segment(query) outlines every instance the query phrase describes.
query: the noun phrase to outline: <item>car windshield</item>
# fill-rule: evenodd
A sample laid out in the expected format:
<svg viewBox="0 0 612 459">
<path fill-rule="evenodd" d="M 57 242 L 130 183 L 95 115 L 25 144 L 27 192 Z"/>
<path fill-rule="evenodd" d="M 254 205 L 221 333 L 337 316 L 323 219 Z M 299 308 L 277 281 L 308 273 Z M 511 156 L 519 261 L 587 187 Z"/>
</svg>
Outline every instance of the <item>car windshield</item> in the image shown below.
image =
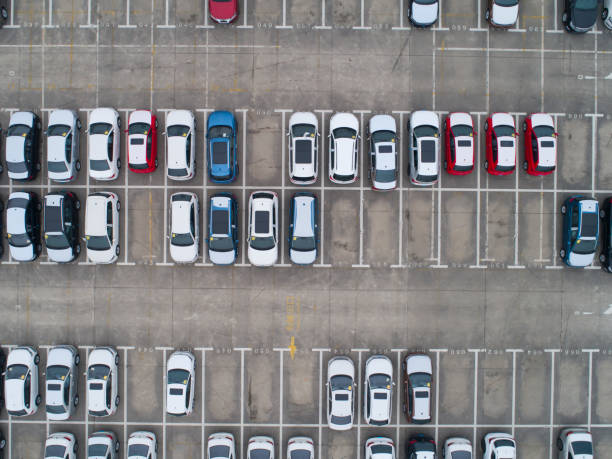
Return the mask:
<svg viewBox="0 0 612 459">
<path fill-rule="evenodd" d="M 341 390 L 348 390 L 352 386 L 353 382 L 352 378 L 346 375 L 339 375 L 333 376 L 330 380 L 330 384 L 332 391 Z"/>
<path fill-rule="evenodd" d="M 64 162 L 58 161 L 48 161 L 47 165 L 48 167 L 48 171 L 54 173 L 59 173 L 66 172 L 67 168 Z"/>
<path fill-rule="evenodd" d="M 149 447 L 147 445 L 141 444 L 132 444 L 128 446 L 128 457 L 136 456 L 141 457 L 147 457 L 149 451 Z"/>
<path fill-rule="evenodd" d="M 30 245 L 31 243 L 29 236 L 25 233 L 21 233 L 23 234 L 10 234 L 10 236 L 8 240 L 10 245 L 14 247 L 26 247 Z"/>
<path fill-rule="evenodd" d="M 350 423 L 351 421 L 351 416 L 336 416 L 332 415 L 331 418 L 331 423 L 337 425 L 346 425 Z"/>
<path fill-rule="evenodd" d="M 430 374 L 424 373 L 414 373 L 409 375 L 410 382 L 413 387 L 430 387 L 432 378 Z"/>
<path fill-rule="evenodd" d="M 25 125 L 19 124 L 15 124 L 17 125 L 13 125 L 9 126 L 7 133 L 7 136 L 14 136 L 23 137 L 23 136 L 28 134 L 29 133 L 31 128 Z"/>
<path fill-rule="evenodd" d="M 380 454 L 392 454 L 393 450 L 392 446 L 388 445 L 374 445 L 371 447 L 371 451 L 373 455 Z"/>
<path fill-rule="evenodd" d="M 110 169 L 109 164 L 107 160 L 100 160 L 90 159 L 90 169 L 96 171 L 105 171 Z"/>
<path fill-rule="evenodd" d="M 184 168 L 180 169 L 175 169 L 169 168 L 168 171 L 168 176 L 175 177 L 183 177 L 188 175 L 188 173 L 187 169 Z"/>
<path fill-rule="evenodd" d="M 313 142 L 310 140 L 297 140 L 295 143 L 295 160 L 296 164 L 309 164 L 312 160 L 312 150 Z"/>
<path fill-rule="evenodd" d="M 90 135 L 108 135 L 112 129 L 112 125 L 107 123 L 94 123 L 90 125 L 89 132 Z"/>
<path fill-rule="evenodd" d="M 451 452 L 451 454 L 450 459 L 472 459 L 472 455 L 470 452 L 464 451 L 454 451 L 456 452 Z"/>
<path fill-rule="evenodd" d="M 597 235 L 598 225 L 598 217 L 596 213 L 592 212 L 583 212 L 581 220 L 581 237 L 594 237 Z"/>
<path fill-rule="evenodd" d="M 212 143 L 212 164 L 227 164 L 228 160 L 228 144 L 223 141 L 217 141 Z"/>
<path fill-rule="evenodd" d="M 105 457 L 108 449 L 106 445 L 100 444 L 92 444 L 88 446 L 88 457 Z"/>
<path fill-rule="evenodd" d="M 172 125 L 167 128 L 167 136 L 170 137 L 178 136 L 181 137 L 186 137 L 190 130 L 189 127 L 181 125 Z"/>
<path fill-rule="evenodd" d="M 129 125 L 128 134 L 131 135 L 144 135 L 148 134 L 149 128 L 150 130 L 150 125 L 146 123 L 139 122 L 137 123 L 133 123 Z"/>
<path fill-rule="evenodd" d="M 598 2 L 601 0 L 576 0 L 576 9 L 585 10 L 593 10 L 597 8 Z"/>
<path fill-rule="evenodd" d="M 211 139 L 216 138 L 227 138 L 231 137 L 232 133 L 232 129 L 230 127 L 226 126 L 214 126 L 209 129 L 208 133 L 208 137 Z"/>
<path fill-rule="evenodd" d="M 510 440 L 504 439 L 499 440 L 495 441 L 495 446 L 496 448 L 507 447 L 514 447 L 514 442 Z"/>
<path fill-rule="evenodd" d="M 471 126 L 467 125 L 454 125 L 456 126 L 452 126 L 451 130 L 454 136 L 457 137 L 465 136 L 469 136 L 473 134 L 473 130 Z"/>
<path fill-rule="evenodd" d="M 436 127 L 428 125 L 424 125 L 416 127 L 415 127 L 413 131 L 415 136 L 418 138 L 423 137 L 433 137 L 437 135 L 438 134 L 438 130 Z"/>
<path fill-rule="evenodd" d="M 552 137 L 554 133 L 554 129 L 550 126 L 536 126 L 533 130 L 535 134 L 535 136 L 539 138 L 542 137 Z"/>
<path fill-rule="evenodd" d="M 67 376 L 69 372 L 69 368 L 59 365 L 55 365 L 47 367 L 46 372 L 46 376 L 47 380 L 59 380 L 64 381 Z"/>
<path fill-rule="evenodd" d="M 66 446 L 56 445 L 50 445 L 45 447 L 45 458 L 63 458 L 66 450 Z"/>
<path fill-rule="evenodd" d="M 346 138 L 352 139 L 356 138 L 356 132 L 355 130 L 351 128 L 341 127 L 342 128 L 338 128 L 333 131 L 333 135 L 335 139 Z"/>
<path fill-rule="evenodd" d="M 226 236 L 218 237 L 216 236 L 211 238 L 209 241 L 209 246 L 212 251 L 221 252 L 228 252 L 234 250 L 233 241 L 231 237 Z"/>
<path fill-rule="evenodd" d="M 6 380 L 19 379 L 24 379 L 28 372 L 28 367 L 24 365 L 15 364 L 8 367 L 6 373 Z"/>
<path fill-rule="evenodd" d="M 315 128 L 313 125 L 307 124 L 297 124 L 292 127 L 292 135 L 297 138 L 300 137 L 308 137 L 314 134 L 315 134 Z"/>
<path fill-rule="evenodd" d="M 577 239 L 573 247 L 573 252 L 577 254 L 590 254 L 594 253 L 597 246 L 597 239 Z"/>
<path fill-rule="evenodd" d="M 209 457 L 210 459 L 214 459 L 218 458 L 220 459 L 225 458 L 229 458 L 230 456 L 230 448 L 229 446 L 221 445 L 214 445 L 216 446 L 211 446 L 209 449 Z"/>
<path fill-rule="evenodd" d="M 431 442 L 421 440 L 416 443 L 415 448 L 415 449 L 418 448 L 418 451 L 427 452 L 435 452 L 435 444 Z"/>
<path fill-rule="evenodd" d="M 61 405 L 46 405 L 46 412 L 52 414 L 62 414 L 66 413 L 66 409 Z"/>
<path fill-rule="evenodd" d="M 517 5 L 519 0 L 495 0 L 495 3 L 501 6 L 507 6 L 505 7 Z"/>
<path fill-rule="evenodd" d="M 57 250 L 65 249 L 70 247 L 69 241 L 64 234 L 45 234 L 45 243 L 47 248 Z"/>
<path fill-rule="evenodd" d="M 374 374 L 369 377 L 370 389 L 389 389 L 391 383 L 391 379 L 388 375 L 382 374 Z"/>
<path fill-rule="evenodd" d="M 110 249 L 111 245 L 108 236 L 86 236 L 86 245 L 89 250 L 101 251 Z"/>
<path fill-rule="evenodd" d="M 9 172 L 18 174 L 27 172 L 27 166 L 25 162 L 15 162 L 7 161 L 7 164 Z"/>
<path fill-rule="evenodd" d="M 575 455 L 592 455 L 593 453 L 592 443 L 588 441 L 576 441 L 571 443 L 574 454 Z"/>
<path fill-rule="evenodd" d="M 254 449 L 252 450 L 251 450 L 249 455 L 249 459 L 269 459 L 270 457 L 270 453 L 268 450 L 258 449 Z"/>
<path fill-rule="evenodd" d="M 88 380 L 106 380 L 110 374 L 110 367 L 103 365 L 99 364 L 97 365 L 93 365 L 88 368 L 87 376 Z"/>
<path fill-rule="evenodd" d="M 267 237 L 253 237 L 250 242 L 250 246 L 254 249 L 259 250 L 268 250 L 273 249 L 275 245 L 273 236 Z"/>
<path fill-rule="evenodd" d="M 194 244 L 194 240 L 191 234 L 189 233 L 172 233 L 172 237 L 171 241 L 172 245 L 177 246 L 185 247 L 186 246 L 191 246 Z"/>
<path fill-rule="evenodd" d="M 179 384 L 186 385 L 189 377 L 189 372 L 185 370 L 179 369 L 173 369 L 168 372 L 167 384 Z"/>
<path fill-rule="evenodd" d="M 301 251 L 305 251 L 303 252 L 315 250 L 316 246 L 316 240 L 312 237 L 293 237 L 291 242 L 291 246 L 292 250 Z"/>
<path fill-rule="evenodd" d="M 47 134 L 49 137 L 56 136 L 66 137 L 66 136 L 70 130 L 70 127 L 66 125 L 53 125 L 48 127 Z"/>
<path fill-rule="evenodd" d="M 415 3 L 425 5 L 433 4 L 439 0 L 415 0 Z"/>
<path fill-rule="evenodd" d="M 394 132 L 385 130 L 378 130 L 380 131 L 376 131 L 371 134 L 371 139 L 374 144 L 381 142 L 395 142 L 396 140 L 396 135 Z"/>
<path fill-rule="evenodd" d="M 384 183 L 388 183 L 392 182 L 396 180 L 396 172 L 395 168 L 390 170 L 376 170 L 375 173 L 375 181 L 377 182 Z"/>
<path fill-rule="evenodd" d="M 494 132 L 497 137 L 509 136 L 513 136 L 515 132 L 514 128 L 512 126 L 504 125 L 498 125 L 493 128 Z"/>
</svg>

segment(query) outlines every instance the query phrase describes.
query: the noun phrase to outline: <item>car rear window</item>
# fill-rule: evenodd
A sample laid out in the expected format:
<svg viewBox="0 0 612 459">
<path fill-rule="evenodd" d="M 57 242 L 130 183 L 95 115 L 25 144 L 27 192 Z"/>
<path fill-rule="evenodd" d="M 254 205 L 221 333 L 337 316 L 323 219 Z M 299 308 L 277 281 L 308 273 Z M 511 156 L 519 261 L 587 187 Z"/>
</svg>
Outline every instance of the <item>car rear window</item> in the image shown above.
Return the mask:
<svg viewBox="0 0 612 459">
<path fill-rule="evenodd" d="M 378 454 L 392 454 L 393 449 L 392 446 L 388 445 L 376 445 L 372 446 L 371 451 L 373 455 Z"/>
<path fill-rule="evenodd" d="M 423 140 L 421 143 L 421 161 L 424 163 L 435 163 L 435 149 L 436 145 L 435 141 L 431 140 Z"/>
<path fill-rule="evenodd" d="M 229 458 L 230 456 L 230 447 L 222 445 L 217 445 L 215 446 L 211 446 L 209 449 L 209 457 L 212 458 Z"/>
<path fill-rule="evenodd" d="M 471 140 L 458 140 L 457 144 L 458 144 L 459 147 L 470 147 L 472 144 Z"/>
<path fill-rule="evenodd" d="M 63 458 L 66 450 L 66 447 L 59 445 L 50 445 L 45 448 L 45 457 L 47 458 L 58 457 Z"/>
<path fill-rule="evenodd" d="M 545 141 L 543 141 L 541 142 L 541 146 L 545 148 L 550 148 L 554 147 L 554 142 L 549 140 Z"/>
<path fill-rule="evenodd" d="M 269 233 L 270 229 L 270 219 L 268 211 L 255 211 L 255 233 L 262 234 Z"/>
<path fill-rule="evenodd" d="M 415 398 L 428 398 L 429 394 L 427 391 L 419 391 L 415 392 Z"/>
<path fill-rule="evenodd" d="M 59 384 L 48 384 L 47 389 L 53 391 L 57 391 L 61 390 L 61 385 Z"/>
<path fill-rule="evenodd" d="M 464 451 L 457 451 L 451 453 L 451 459 L 472 459 L 472 457 L 471 453 Z"/>
<path fill-rule="evenodd" d="M 212 210 L 212 234 L 227 234 L 228 230 L 229 222 L 229 214 L 227 211 L 219 210 Z"/>
<path fill-rule="evenodd" d="M 393 151 L 393 149 L 391 145 L 381 145 L 379 148 L 379 153 L 392 153 Z"/>
<path fill-rule="evenodd" d="M 214 164 L 223 164 L 227 163 L 227 142 L 214 142 L 212 146 L 212 154 L 213 158 L 212 159 Z"/>
<path fill-rule="evenodd" d="M 591 212 L 584 212 L 582 215 L 582 220 L 581 237 L 595 237 L 597 233 L 598 219 L 598 214 Z"/>
<path fill-rule="evenodd" d="M 142 138 L 131 138 L 130 140 L 130 144 L 133 145 L 143 145 L 144 143 L 144 139 Z"/>
<path fill-rule="evenodd" d="M 348 401 L 349 399 L 349 398 L 348 394 L 336 394 L 335 396 L 335 400 L 338 401 Z"/>
<path fill-rule="evenodd" d="M 103 384 L 101 383 L 93 383 L 89 385 L 91 391 L 92 390 L 102 390 L 103 388 Z"/>
<path fill-rule="evenodd" d="M 298 164 L 307 164 L 311 162 L 312 158 L 312 141 L 308 140 L 297 140 L 295 143 L 295 162 Z"/>
<path fill-rule="evenodd" d="M 514 147 L 514 141 L 508 140 L 503 140 L 500 142 L 500 146 L 503 147 Z"/>
<path fill-rule="evenodd" d="M 572 442 L 572 448 L 574 452 L 575 455 L 591 455 L 593 454 L 593 450 L 591 442 L 585 441 L 574 441 L 576 442 Z"/>
<path fill-rule="evenodd" d="M 387 398 L 387 394 L 385 393 L 375 393 L 374 395 L 374 399 L 377 400 L 386 400 Z"/>
<path fill-rule="evenodd" d="M 175 395 L 178 396 L 183 395 L 183 390 L 181 389 L 176 388 L 172 388 L 169 390 L 169 394 L 171 395 Z"/>
</svg>

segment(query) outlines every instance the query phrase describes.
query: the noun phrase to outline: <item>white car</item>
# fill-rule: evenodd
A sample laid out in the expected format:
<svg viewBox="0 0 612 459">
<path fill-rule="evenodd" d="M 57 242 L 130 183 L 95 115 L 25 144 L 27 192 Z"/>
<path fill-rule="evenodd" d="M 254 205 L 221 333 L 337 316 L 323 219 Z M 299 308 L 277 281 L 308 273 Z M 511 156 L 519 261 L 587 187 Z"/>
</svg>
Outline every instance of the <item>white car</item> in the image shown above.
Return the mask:
<svg viewBox="0 0 612 459">
<path fill-rule="evenodd" d="M 175 110 L 168 113 L 166 120 L 166 132 L 165 130 L 167 159 L 166 163 L 167 177 L 173 180 L 189 180 L 195 175 L 195 146 L 196 120 L 192 112 L 187 110 Z"/>
<path fill-rule="evenodd" d="M 517 137 L 514 118 L 509 113 L 495 112 L 487 120 L 484 126 L 486 138 L 486 158 L 484 166 L 490 174 L 497 175 L 507 175 L 512 173 L 516 167 Z"/>
<path fill-rule="evenodd" d="M 63 183 L 69 182 L 75 179 L 81 168 L 80 158 L 80 138 L 81 122 L 76 113 L 71 110 L 55 110 L 50 113 L 48 127 L 46 132 L 47 138 L 47 166 L 49 179 Z"/>
<path fill-rule="evenodd" d="M 177 263 L 192 263 L 196 261 L 199 253 L 200 238 L 198 197 L 195 193 L 185 192 L 176 193 L 171 196 L 171 222 L 170 253 L 173 260 Z"/>
<path fill-rule="evenodd" d="M 248 257 L 249 261 L 252 265 L 265 267 L 274 265 L 278 257 L 278 198 L 275 192 L 262 191 L 251 193 L 249 201 L 249 217 L 248 238 L 247 242 L 248 246 Z"/>
<path fill-rule="evenodd" d="M 335 430 L 348 430 L 352 428 L 354 415 L 355 369 L 353 361 L 347 357 L 335 357 L 330 360 L 328 364 L 327 379 L 327 418 L 330 429 Z"/>
<path fill-rule="evenodd" d="M 156 148 L 156 137 L 158 122 L 150 110 L 135 110 L 129 114 L 127 133 L 128 137 L 127 141 L 128 147 L 127 155 L 129 168 L 137 172 L 147 172 L 152 166 L 156 169 L 158 164 L 158 160 L 151 157 L 154 152 L 153 148 Z"/>
<path fill-rule="evenodd" d="M 404 376 L 405 399 L 404 410 L 407 414 L 408 420 L 413 423 L 420 424 L 431 422 L 431 405 L 432 365 L 431 358 L 426 354 L 415 353 L 407 356 L 403 362 Z"/>
<path fill-rule="evenodd" d="M 443 447 L 442 454 L 442 459 L 473 459 L 473 449 L 470 441 L 464 438 L 456 437 L 451 437 L 446 440 Z"/>
<path fill-rule="evenodd" d="M 66 420 L 70 418 L 74 412 L 79 402 L 78 389 L 78 366 L 80 362 L 80 357 L 76 348 L 71 345 L 59 345 L 51 348 L 48 354 L 45 374 L 46 378 L 46 412 L 48 420 Z"/>
<path fill-rule="evenodd" d="M 89 435 L 87 443 L 87 459 L 117 459 L 120 447 L 120 444 L 114 432 L 110 431 L 98 431 Z"/>
<path fill-rule="evenodd" d="M 118 176 L 121 165 L 120 155 L 121 135 L 121 120 L 117 111 L 113 108 L 97 108 L 90 113 L 88 130 L 89 140 L 89 174 L 91 178 L 103 181 L 115 180 Z"/>
<path fill-rule="evenodd" d="M 592 434 L 584 428 L 566 428 L 561 431 L 557 440 L 557 447 L 559 451 L 558 455 L 558 459 L 594 459 Z"/>
<path fill-rule="evenodd" d="M 111 192 L 98 192 L 88 195 L 86 204 L 85 227 L 85 241 L 87 249 L 87 257 L 91 262 L 99 264 L 105 264 L 112 263 L 116 261 L 120 252 L 119 237 L 119 218 L 120 202 L 117 195 Z"/>
<path fill-rule="evenodd" d="M 247 450 L 247 459 L 274 459 L 274 441 L 271 437 L 265 436 L 254 436 L 249 439 Z"/>
<path fill-rule="evenodd" d="M 416 27 L 428 27 L 434 24 L 438 20 L 439 4 L 439 0 L 412 0 L 410 4 L 408 15 L 410 22 Z"/>
<path fill-rule="evenodd" d="M 608 28 L 608 29 L 612 29 L 612 0 L 604 0 L 603 8 L 602 11 L 601 15 L 604 26 Z"/>
<path fill-rule="evenodd" d="M 127 453 L 128 459 L 157 459 L 157 443 L 155 434 L 153 432 L 143 431 L 138 431 L 130 434 L 127 444 Z"/>
<path fill-rule="evenodd" d="M 488 0 L 488 7 L 485 12 L 485 18 L 493 27 L 510 28 L 515 24 L 518 18 L 519 8 L 519 0 Z"/>
<path fill-rule="evenodd" d="M 377 426 L 387 425 L 391 420 L 392 405 L 393 369 L 391 361 L 388 357 L 381 355 L 373 355 L 366 362 L 365 368 L 364 391 L 364 418 L 366 423 Z"/>
<path fill-rule="evenodd" d="M 78 443 L 74 434 L 65 432 L 58 432 L 49 435 L 46 440 L 44 458 L 47 459 L 77 459 Z"/>
<path fill-rule="evenodd" d="M 523 124 L 525 151 L 525 159 L 523 163 L 523 168 L 529 175 L 543 175 L 552 173 L 556 169 L 557 153 L 557 135 L 553 118 L 551 115 L 544 113 L 534 113 L 527 116 Z"/>
<path fill-rule="evenodd" d="M 411 114 L 409 125 L 409 147 L 410 155 L 409 159 L 410 167 L 409 172 L 412 184 L 422 186 L 434 185 L 438 180 L 440 159 L 439 159 L 440 125 L 438 115 L 431 111 L 416 111 Z"/>
<path fill-rule="evenodd" d="M 342 184 L 346 184 L 355 182 L 358 176 L 358 157 L 359 135 L 359 122 L 353 113 L 335 113 L 330 120 L 329 151 L 329 177 L 332 182 Z"/>
<path fill-rule="evenodd" d="M 41 401 L 41 397 L 39 393 L 38 378 L 38 365 L 40 361 L 40 356 L 34 348 L 27 346 L 23 346 L 11 350 L 7 359 L 5 377 L 5 400 L 7 411 L 10 416 L 25 416 L 35 414 Z"/>
<path fill-rule="evenodd" d="M 482 440 L 483 459 L 517 459 L 516 448 L 516 443 L 514 439 L 510 434 L 504 433 L 487 433 Z"/>
<path fill-rule="evenodd" d="M 110 347 L 96 347 L 89 355 L 87 375 L 87 402 L 89 415 L 98 417 L 109 416 L 115 413 L 120 400 L 118 393 L 118 371 L 119 355 L 116 350 Z"/>
<path fill-rule="evenodd" d="M 167 362 L 167 378 L 166 382 L 167 388 L 167 396 L 166 405 L 168 414 L 178 416 L 182 416 L 191 414 L 193 410 L 195 390 L 195 376 L 196 360 L 192 353 L 184 351 L 177 351 L 172 354 Z"/>
<path fill-rule="evenodd" d="M 39 116 L 32 112 L 16 112 L 11 115 L 7 132 L 6 143 L 6 159 L 9 179 L 16 180 L 25 181 L 34 179 L 41 166 L 39 157 L 41 126 Z"/>
<path fill-rule="evenodd" d="M 9 248 L 11 257 L 16 261 L 27 262 L 35 260 L 42 251 L 42 245 L 40 242 L 40 213 L 42 206 L 37 196 L 34 192 L 12 192 L 9 196 L 6 213 L 6 225 Z"/>
<path fill-rule="evenodd" d="M 469 173 L 474 169 L 476 151 L 474 126 L 472 117 L 469 113 L 461 112 L 454 112 L 449 114 L 446 120 L 446 157 L 444 161 L 444 167 L 450 175 L 464 175 Z"/>
<path fill-rule="evenodd" d="M 389 438 L 383 437 L 372 437 L 367 440 L 365 446 L 365 459 L 396 459 L 395 450 L 393 441 Z"/>
<path fill-rule="evenodd" d="M 289 138 L 289 175 L 292 183 L 303 185 L 307 185 L 316 182 L 318 173 L 318 145 L 320 135 L 318 131 L 318 121 L 315 115 L 309 112 L 296 112 L 290 117 L 289 124 L 289 130 L 287 134 Z"/>
<path fill-rule="evenodd" d="M 314 444 L 312 439 L 308 437 L 293 437 L 289 439 L 287 446 L 287 459 L 314 459 Z"/>
<path fill-rule="evenodd" d="M 398 167 L 397 142 L 397 129 L 395 119 L 389 115 L 375 115 L 370 119 L 368 127 L 368 133 L 370 164 L 369 175 L 372 185 L 372 190 L 391 190 L 397 188 Z"/>
<path fill-rule="evenodd" d="M 207 449 L 208 454 L 206 459 L 236 459 L 235 444 L 234 436 L 230 433 L 215 433 L 208 436 Z"/>
</svg>

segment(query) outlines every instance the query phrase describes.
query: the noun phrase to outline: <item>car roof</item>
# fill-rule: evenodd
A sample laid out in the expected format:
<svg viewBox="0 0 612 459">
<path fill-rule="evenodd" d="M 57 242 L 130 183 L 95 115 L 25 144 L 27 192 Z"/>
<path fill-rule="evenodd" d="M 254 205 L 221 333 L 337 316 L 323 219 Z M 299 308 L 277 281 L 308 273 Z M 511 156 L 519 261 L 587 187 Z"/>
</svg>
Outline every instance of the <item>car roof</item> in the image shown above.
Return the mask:
<svg viewBox="0 0 612 459">
<path fill-rule="evenodd" d="M 354 148 L 356 139 L 339 138 L 335 140 L 336 143 L 335 156 L 336 154 L 335 169 L 340 175 L 349 175 L 354 173 L 356 165 L 354 161 Z"/>
<path fill-rule="evenodd" d="M 294 210 L 294 236 L 301 237 L 309 237 L 314 236 L 314 197 L 310 196 L 296 196 L 293 198 Z"/>
<path fill-rule="evenodd" d="M 110 198 L 98 194 L 87 196 L 86 207 L 86 227 L 85 231 L 87 235 L 107 235 L 106 225 L 108 224 L 107 219 L 107 202 L 110 202 Z"/>
<path fill-rule="evenodd" d="M 172 214 L 171 231 L 174 233 L 191 233 L 190 217 L 193 195 L 190 193 L 176 193 L 171 196 L 171 208 Z"/>
</svg>

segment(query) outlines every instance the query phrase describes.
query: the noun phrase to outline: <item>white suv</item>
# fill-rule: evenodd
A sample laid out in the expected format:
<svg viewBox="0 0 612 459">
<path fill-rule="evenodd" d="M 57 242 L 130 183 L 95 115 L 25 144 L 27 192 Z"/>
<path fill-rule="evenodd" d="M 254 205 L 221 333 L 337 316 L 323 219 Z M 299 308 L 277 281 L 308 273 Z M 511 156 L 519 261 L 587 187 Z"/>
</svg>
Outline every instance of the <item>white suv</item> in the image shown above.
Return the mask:
<svg viewBox="0 0 612 459">
<path fill-rule="evenodd" d="M 85 240 L 88 258 L 91 262 L 99 264 L 105 264 L 112 263 L 116 261 L 120 252 L 119 237 L 119 218 L 120 202 L 116 194 L 109 192 L 99 192 L 88 195 L 86 205 L 85 228 Z"/>
<path fill-rule="evenodd" d="M 359 133 L 359 123 L 357 119 L 353 114 L 347 113 L 335 113 L 330 120 L 329 151 L 329 177 L 332 182 L 342 184 L 352 183 L 356 181 L 358 174 L 358 155 Z"/>
<path fill-rule="evenodd" d="M 170 253 L 173 259 L 177 263 L 192 263 L 196 261 L 199 253 L 199 209 L 198 198 L 195 193 L 185 192 L 176 193 L 171 196 L 171 222 Z"/>
<path fill-rule="evenodd" d="M 120 136 L 121 120 L 119 114 L 114 108 L 99 108 L 94 110 L 90 113 L 88 130 L 89 138 L 89 176 L 94 179 L 107 181 L 117 179 L 121 165 L 120 154 L 121 134 Z"/>
<path fill-rule="evenodd" d="M 305 185 L 311 184 L 316 181 L 318 172 L 318 144 L 320 135 L 318 131 L 318 121 L 315 115 L 309 112 L 299 112 L 292 114 L 289 123 L 289 130 L 287 134 L 289 138 L 289 174 L 291 182 L 296 184 Z"/>
<path fill-rule="evenodd" d="M 364 392 L 364 417 L 367 424 L 378 426 L 387 425 L 390 421 L 391 415 L 392 403 L 393 370 L 391 361 L 388 357 L 380 355 L 373 355 L 366 362 L 365 369 Z"/>
<path fill-rule="evenodd" d="M 410 168 L 409 170 L 411 181 L 414 185 L 424 186 L 433 185 L 438 181 L 440 160 L 439 155 L 440 128 L 439 119 L 436 113 L 429 111 L 416 111 L 411 114 L 409 128 L 409 148 L 410 154 L 409 158 Z"/>
<path fill-rule="evenodd" d="M 81 122 L 74 111 L 68 110 L 53 110 L 49 116 L 49 124 L 46 132 L 47 138 L 47 166 L 49 179 L 62 183 L 69 182 L 75 179 L 81 168 L 81 164 L 79 159 L 80 149 L 80 138 Z"/>
<path fill-rule="evenodd" d="M 248 246 L 248 258 L 250 263 L 255 266 L 272 266 L 277 261 L 278 255 L 278 198 L 276 193 L 265 191 L 259 191 L 251 194 L 249 201 L 249 217 L 248 238 L 247 242 Z"/>
<path fill-rule="evenodd" d="M 170 179 L 183 181 L 191 179 L 195 174 L 195 146 L 196 120 L 192 112 L 187 110 L 175 110 L 168 113 L 166 120 L 166 132 L 165 130 L 167 159 L 166 164 L 167 175 Z"/>
</svg>

